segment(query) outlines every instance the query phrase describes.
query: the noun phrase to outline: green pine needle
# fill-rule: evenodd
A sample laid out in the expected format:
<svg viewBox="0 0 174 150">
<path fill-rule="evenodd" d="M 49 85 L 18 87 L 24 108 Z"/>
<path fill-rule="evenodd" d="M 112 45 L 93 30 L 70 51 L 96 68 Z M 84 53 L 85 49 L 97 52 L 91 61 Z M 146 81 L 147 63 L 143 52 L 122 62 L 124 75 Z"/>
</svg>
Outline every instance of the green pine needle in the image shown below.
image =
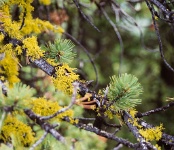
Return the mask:
<svg viewBox="0 0 174 150">
<path fill-rule="evenodd" d="M 74 59 L 75 55 L 75 53 L 73 53 L 73 51 L 74 45 L 71 40 L 63 39 L 56 39 L 54 43 L 49 43 L 48 46 L 44 47 L 45 52 L 45 56 L 46 58 L 50 58 L 54 60 L 55 63 L 69 63 Z"/>
<path fill-rule="evenodd" d="M 35 91 L 28 86 L 24 84 L 20 83 L 18 83 L 14 85 L 13 88 L 9 88 L 8 93 L 8 95 L 6 96 L 0 95 L 0 97 L 3 97 L 3 105 L 8 106 L 14 106 L 14 109 L 18 109 L 21 108 L 26 107 L 26 103 L 27 99 L 29 101 L 33 95 Z M 0 93 L 1 95 L 2 93 L 2 92 Z"/>
<path fill-rule="evenodd" d="M 0 6 L 3 5 L 9 1 L 10 0 L 1 0 L 0 2 Z"/>
<path fill-rule="evenodd" d="M 128 74 L 122 74 L 122 75 L 118 77 L 114 76 L 111 77 L 111 81 L 109 85 L 108 98 L 115 104 L 116 110 L 127 110 L 132 108 L 136 106 L 136 105 L 141 103 L 141 99 L 138 98 L 140 94 L 141 94 L 143 90 L 142 87 L 138 81 L 138 80 L 135 76 Z"/>
</svg>

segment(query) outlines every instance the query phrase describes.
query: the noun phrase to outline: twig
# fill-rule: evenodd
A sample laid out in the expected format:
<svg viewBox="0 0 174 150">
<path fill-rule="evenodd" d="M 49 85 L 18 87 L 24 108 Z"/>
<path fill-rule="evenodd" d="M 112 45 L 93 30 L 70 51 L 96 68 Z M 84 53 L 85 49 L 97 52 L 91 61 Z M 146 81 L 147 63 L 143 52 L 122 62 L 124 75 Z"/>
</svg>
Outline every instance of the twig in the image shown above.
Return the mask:
<svg viewBox="0 0 174 150">
<path fill-rule="evenodd" d="M 46 137 L 48 133 L 49 132 L 44 132 L 43 136 L 35 143 L 28 149 L 30 150 L 34 150 L 42 141 L 43 143 L 43 141 Z"/>
<path fill-rule="evenodd" d="M 165 65 L 173 72 L 174 72 L 174 70 L 171 66 L 170 63 L 169 65 L 164 56 L 163 50 L 163 47 L 160 35 L 159 30 L 159 29 L 155 20 L 155 11 L 153 7 L 148 1 L 149 0 L 146 0 L 146 3 L 152 15 L 152 18 L 154 26 L 158 40 L 159 45 L 159 49 L 161 56 L 162 59 Z M 155 1 L 156 3 L 156 0 L 152 0 Z"/>
<path fill-rule="evenodd" d="M 174 102 L 169 103 L 168 105 L 158 108 L 152 110 L 142 113 L 138 112 L 136 116 L 136 117 L 140 118 L 146 116 L 148 116 L 152 114 L 157 113 L 161 111 L 164 111 L 173 106 L 174 106 Z"/>
<path fill-rule="evenodd" d="M 138 138 L 139 144 L 137 144 L 137 148 L 143 149 L 144 150 L 148 150 L 150 148 L 153 150 L 157 150 L 151 143 L 147 142 L 146 141 L 140 134 L 136 126 L 135 126 L 130 122 L 133 122 L 133 118 L 131 116 L 128 112 L 124 111 L 123 112 L 123 119 L 125 123 L 129 129 L 133 134 L 136 138 L 137 140 Z M 131 119 L 132 121 L 130 121 Z"/>
<path fill-rule="evenodd" d="M 123 146 L 124 145 L 120 143 L 112 150 L 118 150 L 122 148 Z"/>
<path fill-rule="evenodd" d="M 65 35 L 73 41 L 80 46 L 87 55 L 87 56 L 89 59 L 94 69 L 94 70 L 96 77 L 96 84 L 94 88 L 94 90 L 97 88 L 98 84 L 98 72 L 95 64 L 88 51 L 77 39 L 68 33 L 66 32 L 64 32 Z"/>
<path fill-rule="evenodd" d="M 97 5 L 100 9 L 104 15 L 105 17 L 106 18 L 113 28 L 116 34 L 116 35 L 118 38 L 120 45 L 120 65 L 118 73 L 119 75 L 121 72 L 122 63 L 123 59 L 124 47 L 123 43 L 122 38 L 115 24 L 114 22 L 113 24 L 113 22 L 109 17 L 105 10 L 104 10 L 102 6 L 99 5 L 101 4 L 97 4 Z"/>
<path fill-rule="evenodd" d="M 21 25 L 19 29 L 20 31 L 24 25 L 26 16 L 26 8 L 24 8 L 24 11 L 22 21 Z"/>
<path fill-rule="evenodd" d="M 166 6 L 165 8 L 158 0 L 150 0 L 151 4 L 152 3 L 165 13 L 165 14 L 170 15 L 170 12 L 167 8 L 166 10 Z M 147 4 L 147 1 L 146 2 Z"/>
<path fill-rule="evenodd" d="M 87 20 L 88 23 L 92 26 L 99 32 L 101 31 L 88 19 L 88 18 L 82 11 L 80 7 L 78 2 L 76 1 L 78 0 L 73 0 L 73 1 L 75 4 L 77 8 L 85 20 Z"/>
<path fill-rule="evenodd" d="M 104 119 L 103 124 L 109 127 L 117 128 L 121 128 L 121 125 L 114 124 L 108 123 L 107 123 Z"/>
<path fill-rule="evenodd" d="M 33 110 L 27 109 L 24 110 L 25 113 L 28 117 L 39 125 L 41 125 L 39 126 L 47 132 L 51 134 L 52 134 L 52 136 L 56 138 L 58 140 L 63 143 L 65 143 L 65 140 L 63 136 L 55 129 L 54 129 L 55 127 L 46 122 L 43 121 L 39 118 L 41 117 L 37 115 L 33 112 L 31 111 Z"/>
<path fill-rule="evenodd" d="M 135 148 L 135 144 L 132 143 L 122 138 L 120 138 L 112 134 L 105 131 L 104 131 L 92 126 L 93 125 L 88 125 L 81 123 L 77 123 L 79 124 L 74 124 L 74 126 L 79 127 L 77 128 L 83 129 L 87 131 L 89 131 L 97 134 L 98 135 L 102 136 L 107 138 L 118 142 L 121 143 L 126 146 L 130 148 Z M 69 118 L 67 117 L 65 117 L 64 120 L 68 122 L 70 122 Z"/>
<path fill-rule="evenodd" d="M 52 76 L 56 77 L 55 76 L 55 70 L 56 72 L 55 68 L 45 61 L 44 59 L 40 58 L 41 59 L 37 59 L 35 60 L 29 59 L 29 61 L 45 72 L 49 75 Z"/>
<path fill-rule="evenodd" d="M 170 148 L 167 149 L 173 149 L 174 147 L 174 136 L 169 135 L 163 132 L 162 135 L 161 140 L 160 138 L 160 143 L 161 143 L 170 147 Z M 144 129 L 153 128 L 154 126 L 148 123 L 141 119 L 140 122 L 140 124 Z"/>
<path fill-rule="evenodd" d="M 6 97 L 7 95 L 8 88 L 7 90 L 7 88 L 1 80 L 0 79 L 0 84 L 2 92 Z"/>
<path fill-rule="evenodd" d="M 70 109 L 75 103 L 77 92 L 78 86 L 79 88 L 79 83 L 78 82 L 74 82 L 73 85 L 74 87 L 72 96 L 71 101 L 71 102 L 68 107 L 63 108 L 55 113 L 49 116 L 45 116 L 39 118 L 42 120 L 48 120 L 53 118 L 59 114 L 60 114 Z"/>
<path fill-rule="evenodd" d="M 0 134 L 1 132 L 2 127 L 5 117 L 6 119 L 7 112 L 5 111 L 3 111 L 0 121 Z"/>
<path fill-rule="evenodd" d="M 82 120 L 91 121 L 95 121 L 95 118 L 89 118 L 77 117 L 73 118 L 75 119 Z"/>
</svg>

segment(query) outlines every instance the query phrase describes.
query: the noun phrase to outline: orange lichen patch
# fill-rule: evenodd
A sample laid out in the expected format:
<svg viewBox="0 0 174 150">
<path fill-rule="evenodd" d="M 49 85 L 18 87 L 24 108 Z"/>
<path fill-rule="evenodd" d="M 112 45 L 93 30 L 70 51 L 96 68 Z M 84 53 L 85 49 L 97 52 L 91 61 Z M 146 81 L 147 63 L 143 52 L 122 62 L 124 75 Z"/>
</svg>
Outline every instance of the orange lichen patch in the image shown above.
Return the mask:
<svg viewBox="0 0 174 150">
<path fill-rule="evenodd" d="M 96 109 L 96 106 L 97 100 L 93 99 L 94 100 L 91 100 L 92 94 L 88 93 L 86 93 L 84 97 L 81 98 L 76 100 L 75 103 L 76 104 L 84 108 L 85 109 L 92 109 L 92 110 Z"/>
</svg>

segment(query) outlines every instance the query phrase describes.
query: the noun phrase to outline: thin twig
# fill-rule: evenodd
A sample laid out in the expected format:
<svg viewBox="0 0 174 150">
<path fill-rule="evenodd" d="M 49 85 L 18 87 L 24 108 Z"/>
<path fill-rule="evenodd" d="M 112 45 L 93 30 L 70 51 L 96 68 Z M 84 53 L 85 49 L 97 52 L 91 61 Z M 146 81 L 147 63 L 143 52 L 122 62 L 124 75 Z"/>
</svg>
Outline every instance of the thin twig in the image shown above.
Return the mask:
<svg viewBox="0 0 174 150">
<path fill-rule="evenodd" d="M 43 141 L 46 137 L 48 133 L 49 132 L 44 132 L 43 136 L 37 141 L 35 141 L 37 142 L 33 144 L 29 149 L 30 150 L 34 150 L 42 141 L 43 143 Z"/>
<path fill-rule="evenodd" d="M 39 116 L 33 112 L 31 111 L 33 110 L 27 109 L 24 110 L 25 113 L 28 117 L 39 125 L 40 125 L 40 127 L 44 130 L 49 133 L 55 138 L 59 141 L 63 143 L 65 143 L 65 139 L 55 128 L 55 127 L 46 122 L 42 121 L 40 118 L 40 116 Z"/>
<path fill-rule="evenodd" d="M 146 47 L 144 40 L 143 33 L 140 27 L 134 18 L 127 13 L 117 5 L 115 1 L 113 0 L 111 1 L 112 5 L 112 8 L 115 13 L 115 9 L 119 9 L 116 7 L 119 7 L 120 12 L 122 13 L 127 21 L 135 26 L 136 26 L 140 33 L 140 40 L 142 45 L 144 49 L 150 52 L 157 52 L 157 50 L 151 50 L 150 48 Z"/>
<path fill-rule="evenodd" d="M 88 125 L 81 123 L 77 123 L 79 124 L 74 124 L 74 126 L 79 127 L 77 128 L 83 129 L 87 131 L 89 131 L 97 134 L 98 135 L 102 136 L 107 138 L 118 142 L 121 143 L 126 146 L 130 148 L 135 148 L 135 145 L 137 145 L 130 142 L 129 141 L 122 138 L 116 136 L 112 134 L 105 131 L 101 130 L 96 127 L 91 126 L 93 125 Z M 68 117 L 64 117 L 66 118 L 62 119 L 68 122 L 70 122 L 69 118 Z"/>
<path fill-rule="evenodd" d="M 123 146 L 124 145 L 120 143 L 112 150 L 120 150 Z"/>
<path fill-rule="evenodd" d="M 99 32 L 101 31 L 88 19 L 88 18 L 83 12 L 80 7 L 78 2 L 76 1 L 78 0 L 73 0 L 73 1 L 75 4 L 77 8 L 85 20 L 87 20 L 87 22 Z"/>
<path fill-rule="evenodd" d="M 105 17 L 111 25 L 113 28 L 116 34 L 116 35 L 118 38 L 120 45 L 120 65 L 118 73 L 119 75 L 121 73 L 122 63 L 123 59 L 124 47 L 123 43 L 122 38 L 117 28 L 115 23 L 113 23 L 113 22 L 110 18 L 106 12 L 103 8 L 103 6 L 102 8 L 99 4 L 98 6 L 101 10 Z"/>
<path fill-rule="evenodd" d="M 0 80 L 0 84 L 2 92 L 5 96 L 7 96 L 7 92 L 8 90 L 4 83 Z"/>
<path fill-rule="evenodd" d="M 158 108 L 152 110 L 142 113 L 137 113 L 136 117 L 140 118 L 145 116 L 149 116 L 149 115 L 160 112 L 160 111 L 164 111 L 168 109 L 173 106 L 174 106 L 174 102 L 169 103 L 168 105 Z"/>
<path fill-rule="evenodd" d="M 162 41 L 160 36 L 159 29 L 156 22 L 155 17 L 155 11 L 153 7 L 149 2 L 150 1 L 146 0 L 146 3 L 152 15 L 152 18 L 154 26 L 158 40 L 159 45 L 159 49 L 161 56 L 162 59 L 165 65 L 173 72 L 174 72 L 174 70 L 171 66 L 170 63 L 169 65 L 164 56 L 163 49 Z M 157 0 L 153 0 L 155 1 Z"/>
<path fill-rule="evenodd" d="M 1 132 L 2 127 L 5 117 L 6 119 L 7 112 L 5 111 L 3 111 L 0 121 L 0 134 Z"/>
<path fill-rule="evenodd" d="M 75 119 L 82 120 L 91 121 L 95 121 L 95 118 L 90 118 L 78 117 L 73 118 Z"/>
<path fill-rule="evenodd" d="M 95 90 L 98 86 L 98 72 L 95 64 L 89 53 L 89 52 L 77 39 L 68 33 L 66 32 L 64 32 L 64 34 L 77 44 L 80 46 L 87 55 L 87 56 L 89 59 L 94 69 L 95 74 L 96 78 L 96 83 L 94 89 Z"/>
<path fill-rule="evenodd" d="M 167 9 L 166 8 L 166 7 L 161 4 L 158 0 L 150 0 L 151 4 L 152 3 L 165 13 L 165 14 L 170 15 L 170 11 Z M 147 2 L 147 0 L 146 0 L 146 4 Z"/>
<path fill-rule="evenodd" d="M 26 8 L 24 8 L 24 11 L 22 21 L 21 25 L 19 29 L 20 30 L 21 30 L 25 23 L 26 13 Z"/>
</svg>

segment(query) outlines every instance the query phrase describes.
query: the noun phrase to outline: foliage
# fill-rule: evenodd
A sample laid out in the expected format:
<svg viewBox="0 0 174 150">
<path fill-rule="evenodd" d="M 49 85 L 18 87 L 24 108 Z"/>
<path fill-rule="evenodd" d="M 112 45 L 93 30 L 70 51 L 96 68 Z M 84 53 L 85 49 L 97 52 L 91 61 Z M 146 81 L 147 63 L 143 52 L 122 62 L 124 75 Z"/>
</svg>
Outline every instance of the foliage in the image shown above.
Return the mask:
<svg viewBox="0 0 174 150">
<path fill-rule="evenodd" d="M 109 100 L 112 100 L 115 105 L 117 111 L 118 110 L 127 110 L 132 108 L 136 106 L 136 105 L 141 103 L 141 100 L 137 98 L 142 92 L 142 87 L 139 82 L 138 84 L 138 79 L 132 75 L 128 74 L 123 74 L 119 76 L 121 77 L 112 76 L 111 79 L 111 83 L 110 81 L 108 92 L 108 96 Z"/>
<path fill-rule="evenodd" d="M 146 122 L 143 117 L 156 113 L 161 120 L 159 112 L 164 111 L 173 106 L 173 101 L 163 107 L 163 100 L 165 96 L 172 96 L 174 79 L 171 72 L 168 72 L 167 67 L 172 71 L 172 66 L 165 59 L 162 49 L 162 44 L 157 23 L 158 19 L 168 22 L 173 23 L 172 9 L 160 9 L 165 7 L 169 8 L 172 7 L 169 2 L 165 2 L 165 6 L 161 3 L 153 0 L 140 3 L 139 1 L 83 1 L 73 0 L 72 4 L 67 1 L 35 0 L 4 0 L 0 2 L 0 85 L 2 90 L 0 90 L 0 140 L 1 142 L 0 149 L 8 149 L 10 144 L 14 149 L 54 149 L 58 147 L 62 149 L 119 149 L 120 143 L 132 149 L 161 149 L 162 147 L 173 148 L 174 136 L 165 134 L 164 127 L 170 125 L 167 119 L 167 125 L 165 125 L 165 116 L 162 121 L 164 125 L 154 126 L 160 119 L 146 119 L 153 124 Z M 90 87 L 92 82 L 86 80 L 96 78 L 95 90 Z M 171 38 L 165 46 L 171 50 L 173 46 Z M 166 54 L 172 65 L 173 61 L 171 51 Z M 160 53 L 152 53 L 159 44 Z M 112 144 L 108 144 L 108 139 L 114 140 Z M 134 106 L 141 103 L 137 111 Z M 131 134 L 123 131 L 127 127 Z M 155 31 L 159 42 L 155 39 Z M 159 62 L 161 56 L 164 63 Z M 76 54 L 73 49 L 76 44 Z M 136 74 L 137 78 L 130 74 Z M 90 109 L 90 113 L 84 109 Z M 103 89 L 108 84 L 108 88 Z M 96 19 L 91 20 L 92 16 Z M 151 41 L 148 37 L 152 37 Z M 111 76 L 109 84 L 109 76 Z M 142 93 L 144 88 L 144 96 Z M 140 107 L 144 105 L 148 107 Z M 123 138 L 119 137 L 121 134 Z M 143 24 L 146 28 L 142 27 Z M 146 110 L 147 112 L 141 113 Z"/>
<path fill-rule="evenodd" d="M 16 110 L 20 110 L 21 108 L 24 109 L 27 105 L 29 100 L 30 100 L 34 93 L 35 92 L 34 89 L 29 88 L 28 86 L 21 83 L 18 83 L 14 84 L 13 88 L 9 88 L 8 91 L 8 95 L 6 96 L 4 96 L 2 92 L 0 93 L 1 101 L 0 106 L 3 107 L 15 107 L 12 109 Z"/>
<path fill-rule="evenodd" d="M 55 63 L 59 63 L 57 64 L 63 63 L 67 63 L 67 64 L 71 63 L 74 58 L 75 55 L 72 50 L 74 46 L 74 45 L 70 40 L 64 39 L 65 40 L 61 39 L 56 39 L 54 43 L 53 44 L 49 43 L 45 48 L 44 46 L 45 50 L 45 57 L 46 59 L 50 59 Z"/>
</svg>

